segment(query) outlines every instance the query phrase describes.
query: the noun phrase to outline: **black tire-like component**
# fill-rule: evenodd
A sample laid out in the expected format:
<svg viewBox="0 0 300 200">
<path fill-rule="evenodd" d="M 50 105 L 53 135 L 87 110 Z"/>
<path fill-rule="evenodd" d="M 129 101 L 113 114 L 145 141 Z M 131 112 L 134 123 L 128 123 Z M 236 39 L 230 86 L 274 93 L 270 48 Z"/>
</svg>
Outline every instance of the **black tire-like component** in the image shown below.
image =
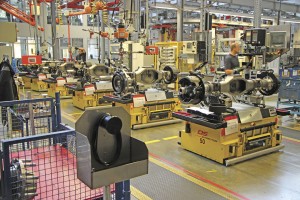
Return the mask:
<svg viewBox="0 0 300 200">
<path fill-rule="evenodd" d="M 264 79 L 268 78 L 271 79 L 272 79 L 273 83 L 273 87 L 271 89 L 263 88 L 258 91 L 263 95 L 268 96 L 275 94 L 276 93 L 277 93 L 280 87 L 281 83 L 272 72 L 267 71 L 263 71 L 259 76 L 259 78 Z"/>
<path fill-rule="evenodd" d="M 126 76 L 123 72 L 119 71 L 117 72 L 115 72 L 114 76 L 113 74 L 112 82 L 112 86 L 114 91 L 118 94 L 124 93 L 126 88 L 127 80 L 126 81 Z"/>
<path fill-rule="evenodd" d="M 120 133 L 122 126 L 122 122 L 120 118 L 115 116 L 111 116 L 107 114 L 106 115 L 102 115 L 104 116 L 100 118 L 100 126 L 101 126 L 107 130 L 110 134 L 115 135 L 118 133 Z"/>
<path fill-rule="evenodd" d="M 194 75 L 190 75 L 199 79 L 199 83 L 196 83 L 192 81 L 191 80 L 189 77 L 190 76 L 182 78 L 178 83 L 179 85 L 179 93 L 178 97 L 181 102 L 185 104 L 198 104 L 205 99 L 205 87 L 203 82 L 200 76 Z M 182 91 L 181 87 L 185 89 L 185 91 Z"/>
<path fill-rule="evenodd" d="M 169 66 L 165 66 L 163 70 L 164 71 L 166 71 L 170 73 L 170 76 L 166 77 L 165 76 L 164 82 L 167 84 L 175 83 L 177 79 L 179 72 L 179 70 L 177 68 Z"/>
<path fill-rule="evenodd" d="M 109 166 L 117 162 L 120 156 L 122 148 L 122 137 L 121 132 L 122 126 L 122 122 L 120 118 L 115 116 L 112 116 L 106 113 L 99 113 L 98 119 L 94 126 L 94 130 L 92 134 L 91 141 L 91 149 L 94 157 L 96 161 L 105 166 Z M 116 141 L 116 148 L 115 152 L 113 156 L 110 160 L 106 160 L 99 155 L 98 152 L 98 139 L 99 129 L 100 127 L 104 128 L 107 132 L 108 133 L 114 136 Z"/>
</svg>

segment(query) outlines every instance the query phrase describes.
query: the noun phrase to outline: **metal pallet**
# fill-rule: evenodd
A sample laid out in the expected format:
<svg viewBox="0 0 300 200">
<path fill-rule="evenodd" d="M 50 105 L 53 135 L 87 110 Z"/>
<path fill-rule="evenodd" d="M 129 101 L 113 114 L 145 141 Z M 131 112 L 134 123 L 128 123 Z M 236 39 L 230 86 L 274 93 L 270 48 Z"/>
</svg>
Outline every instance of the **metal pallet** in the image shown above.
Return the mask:
<svg viewBox="0 0 300 200">
<path fill-rule="evenodd" d="M 281 82 L 281 86 L 279 90 L 278 97 L 277 108 L 283 108 L 289 110 L 292 115 L 295 115 L 300 116 L 300 66 L 292 68 L 286 69 L 280 69 L 279 72 Z"/>
</svg>

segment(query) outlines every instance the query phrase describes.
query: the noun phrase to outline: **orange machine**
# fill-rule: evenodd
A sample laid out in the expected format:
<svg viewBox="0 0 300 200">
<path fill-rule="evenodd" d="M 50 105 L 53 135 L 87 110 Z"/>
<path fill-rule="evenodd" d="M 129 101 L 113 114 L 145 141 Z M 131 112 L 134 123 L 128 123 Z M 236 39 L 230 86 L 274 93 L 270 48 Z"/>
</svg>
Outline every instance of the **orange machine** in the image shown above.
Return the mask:
<svg viewBox="0 0 300 200">
<path fill-rule="evenodd" d="M 126 41 L 128 39 L 129 35 L 128 31 L 127 33 L 126 30 L 126 29 L 124 24 L 120 22 L 118 26 L 117 30 L 114 34 L 114 37 L 118 39 L 120 43 L 121 42 Z"/>
</svg>

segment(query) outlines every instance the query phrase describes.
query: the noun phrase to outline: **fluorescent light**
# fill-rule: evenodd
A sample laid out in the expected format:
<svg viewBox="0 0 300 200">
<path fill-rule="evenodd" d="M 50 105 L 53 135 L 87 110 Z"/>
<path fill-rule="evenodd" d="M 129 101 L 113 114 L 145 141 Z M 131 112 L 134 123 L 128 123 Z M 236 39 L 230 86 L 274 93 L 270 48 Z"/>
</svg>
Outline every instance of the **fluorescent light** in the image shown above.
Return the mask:
<svg viewBox="0 0 300 200">
<path fill-rule="evenodd" d="M 151 6 L 151 8 L 163 9 L 172 10 L 177 10 L 177 8 L 173 7 L 175 8 L 170 7 L 166 7 L 156 6 Z"/>
<path fill-rule="evenodd" d="M 300 20 L 279 20 L 283 22 L 294 23 L 300 23 Z"/>
</svg>

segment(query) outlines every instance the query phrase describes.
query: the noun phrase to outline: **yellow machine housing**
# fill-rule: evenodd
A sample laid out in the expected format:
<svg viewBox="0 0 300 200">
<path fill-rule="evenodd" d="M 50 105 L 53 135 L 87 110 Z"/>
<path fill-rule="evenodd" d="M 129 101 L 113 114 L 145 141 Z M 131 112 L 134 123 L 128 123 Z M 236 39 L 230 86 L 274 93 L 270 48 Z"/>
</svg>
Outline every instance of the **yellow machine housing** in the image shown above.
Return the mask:
<svg viewBox="0 0 300 200">
<path fill-rule="evenodd" d="M 63 98 L 72 98 L 72 91 L 67 87 L 64 86 L 67 84 L 69 83 L 67 83 L 63 85 L 58 85 L 56 80 L 54 79 L 47 79 L 42 81 L 47 84 L 48 92 L 48 96 L 55 98 L 55 93 L 58 92 L 60 93 L 60 97 Z"/>
<path fill-rule="evenodd" d="M 22 79 L 24 83 L 24 88 L 27 89 L 31 89 L 31 78 L 26 76 L 22 76 Z"/>
<path fill-rule="evenodd" d="M 60 93 L 60 97 L 63 98 L 70 98 L 72 97 L 72 93 L 70 93 L 69 89 L 64 86 L 57 86 L 57 84 L 55 83 L 48 83 L 48 96 L 55 98 L 55 93 L 58 92 Z"/>
<path fill-rule="evenodd" d="M 254 112 L 243 112 L 243 120 L 239 114 L 235 120 L 231 120 L 227 126 L 227 128 L 215 128 L 207 126 L 202 123 L 198 123 L 195 121 L 187 119 L 190 114 L 180 117 L 175 113 L 175 116 L 182 119 L 186 119 L 186 128 L 179 133 L 181 140 L 180 144 L 185 149 L 225 165 L 226 166 L 276 151 L 277 151 L 284 147 L 281 145 L 282 137 L 281 131 L 277 129 L 277 115 L 269 116 L 266 114 L 268 109 L 262 109 L 263 115 L 266 115 L 261 118 L 256 116 L 250 120 L 247 120 L 247 115 L 251 116 Z M 229 134 L 225 133 L 228 128 L 232 130 L 233 126 L 237 131 Z M 208 119 L 204 119 L 204 121 Z"/>
<path fill-rule="evenodd" d="M 160 70 L 164 68 L 168 64 L 173 66 L 180 70 L 184 70 L 182 61 L 179 57 L 179 56 L 181 52 L 183 43 L 181 42 L 158 42 L 154 44 L 159 48 L 159 55 L 156 55 L 155 58 L 155 65 L 156 69 Z M 166 49 L 166 53 L 165 53 L 161 50 Z"/>
<path fill-rule="evenodd" d="M 93 93 L 95 94 L 87 95 L 86 94 L 84 90 L 74 90 L 73 93 L 72 101 L 74 106 L 80 109 L 84 110 L 89 107 L 94 107 L 99 106 L 104 104 L 105 106 L 105 102 L 101 101 L 101 100 L 103 97 L 104 96 L 113 94 L 111 90 L 97 90 Z"/>
<path fill-rule="evenodd" d="M 180 122 L 180 120 L 178 120 L 172 117 L 172 112 L 176 112 L 182 110 L 180 101 L 176 98 L 169 98 L 165 100 L 155 101 L 146 101 L 142 106 L 136 107 L 135 107 L 133 102 L 131 100 L 127 103 L 118 102 L 118 100 L 113 101 L 113 106 L 123 107 L 130 115 L 131 121 L 131 127 L 132 129 L 136 129 L 156 126 L 158 125 L 162 125 L 176 123 Z M 107 100 L 107 96 L 103 99 Z"/>
<path fill-rule="evenodd" d="M 41 80 L 38 79 L 40 78 L 31 78 L 31 90 L 39 92 L 43 92 L 47 91 L 47 83 L 46 83 Z"/>
</svg>

